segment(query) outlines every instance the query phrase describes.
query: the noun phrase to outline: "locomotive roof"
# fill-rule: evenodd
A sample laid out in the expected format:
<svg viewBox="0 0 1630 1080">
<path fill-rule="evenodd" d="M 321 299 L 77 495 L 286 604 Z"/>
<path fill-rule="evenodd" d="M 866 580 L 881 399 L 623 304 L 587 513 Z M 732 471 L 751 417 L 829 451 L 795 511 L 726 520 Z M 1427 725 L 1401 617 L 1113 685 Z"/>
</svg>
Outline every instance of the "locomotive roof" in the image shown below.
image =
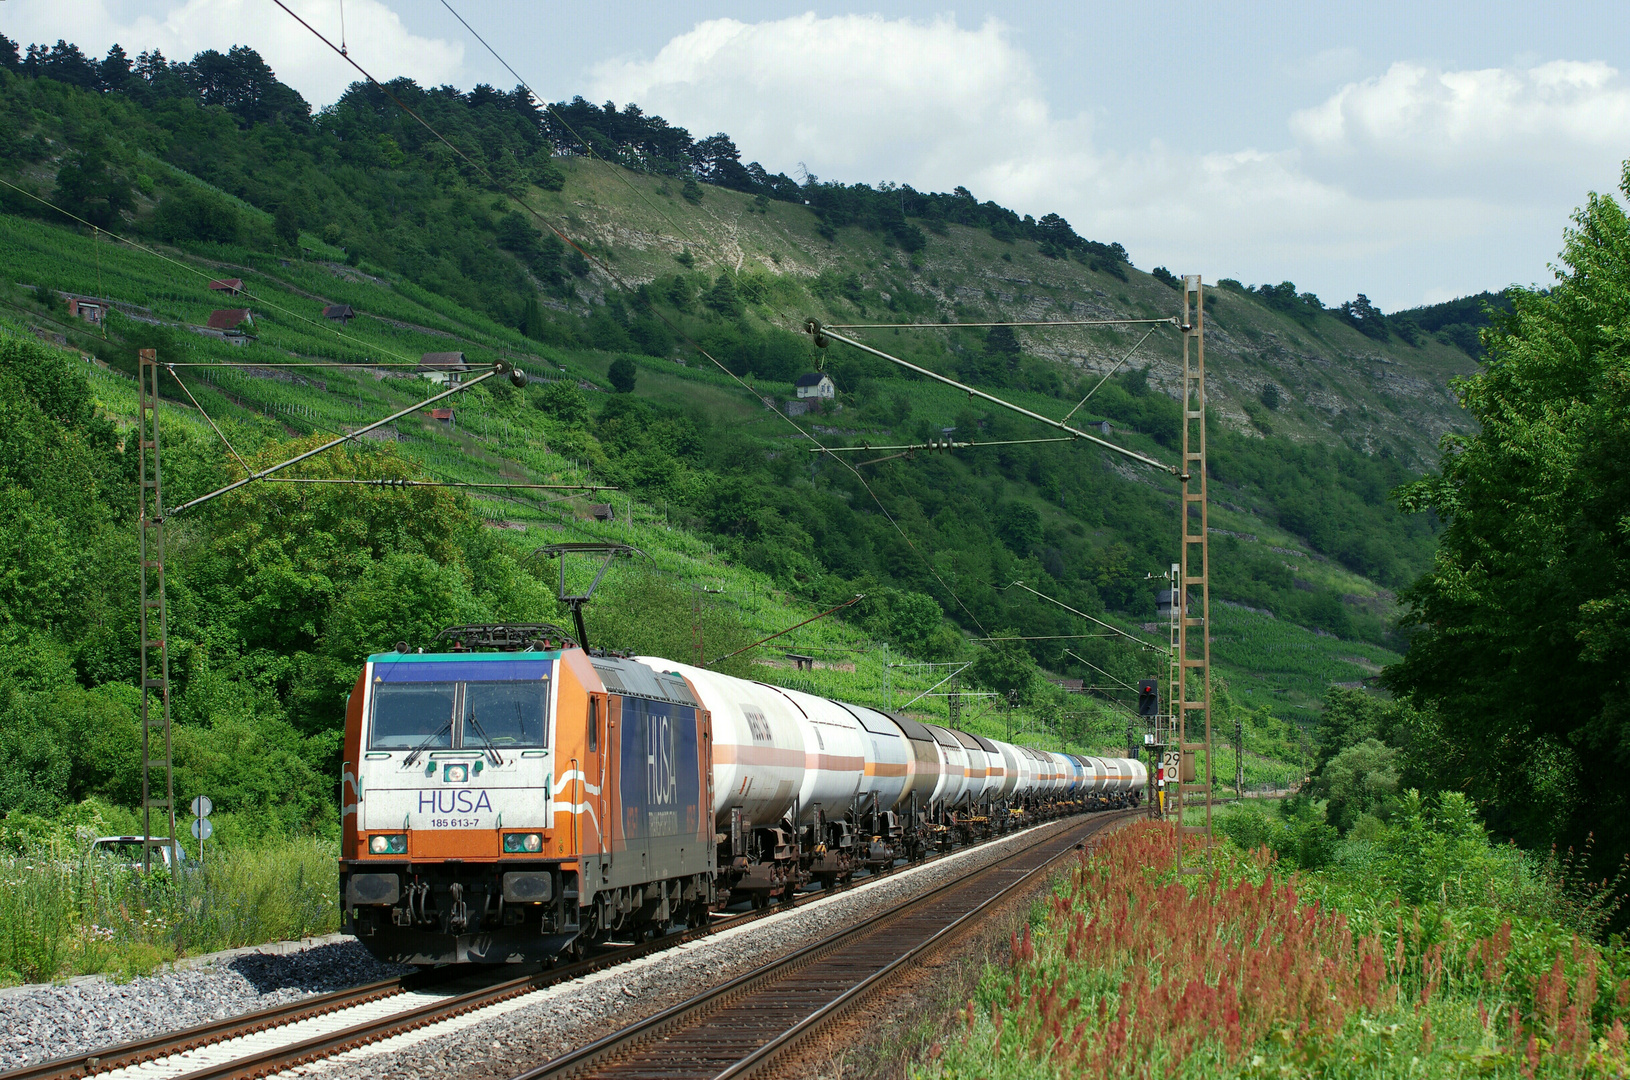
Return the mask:
<svg viewBox="0 0 1630 1080">
<path fill-rule="evenodd" d="M 675 673 L 657 671 L 646 665 L 630 659 L 606 657 L 593 657 L 590 662 L 608 691 L 673 702 L 694 707 L 698 704 L 684 679 Z"/>
<path fill-rule="evenodd" d="M 393 653 L 369 655 L 374 681 L 393 682 L 530 680 L 548 676 L 560 654 L 556 652 L 434 653 Z"/>
</svg>

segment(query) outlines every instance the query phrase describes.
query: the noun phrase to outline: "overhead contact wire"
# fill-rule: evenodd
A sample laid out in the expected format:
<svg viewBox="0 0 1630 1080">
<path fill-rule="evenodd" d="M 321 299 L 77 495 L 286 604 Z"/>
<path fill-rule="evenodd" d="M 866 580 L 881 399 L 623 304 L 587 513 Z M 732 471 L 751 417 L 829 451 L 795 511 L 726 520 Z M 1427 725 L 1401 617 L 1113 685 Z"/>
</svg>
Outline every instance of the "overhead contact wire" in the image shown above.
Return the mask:
<svg viewBox="0 0 1630 1080">
<path fill-rule="evenodd" d="M 1178 325 L 1178 320 L 1173 317 L 1156 318 L 1083 320 L 1009 321 L 908 324 L 893 323 L 877 324 L 822 324 L 831 329 L 936 329 L 1018 327 L 1066 327 L 1153 324 Z"/>
<path fill-rule="evenodd" d="M 1071 649 L 1062 650 L 1090 668 L 1126 689 L 1135 693 L 1139 692 L 1137 688 L 1080 656 Z"/>
<path fill-rule="evenodd" d="M 1123 358 L 1113 366 L 1102 377 L 1070 412 L 1062 419 L 1061 423 L 1067 423 L 1070 419 L 1104 384 L 1114 373 L 1130 359 L 1155 331 L 1159 327 L 1151 327 Z"/>
<path fill-rule="evenodd" d="M 1028 586 L 1021 581 L 1015 580 L 1008 585 L 999 587 L 987 583 L 987 587 L 999 592 L 1004 592 L 1008 589 L 1016 586 L 1095 624 L 1103 627 L 1118 635 L 1126 638 L 1151 651 L 1169 653 L 1169 647 L 1163 649 L 1106 621 L 1092 616 Z"/>
<path fill-rule="evenodd" d="M 322 478 L 303 478 L 275 477 L 261 474 L 260 482 L 273 483 L 337 484 L 391 488 L 434 487 L 519 490 L 570 490 L 579 494 L 540 500 L 512 500 L 526 506 L 546 506 L 580 497 L 583 492 L 616 491 L 621 489 L 606 485 L 535 484 L 515 483 L 484 483 L 446 480 L 430 481 L 400 479 Z M 249 479 L 255 479 L 254 474 L 204 408 L 172 370 L 171 374 L 193 404 L 243 467 Z M 365 429 L 350 433 L 337 430 L 309 416 L 303 419 L 312 428 L 342 437 L 342 441 L 361 434 Z M 422 472 L 445 477 L 446 473 L 424 461 L 415 463 Z M 274 419 L 266 413 L 234 402 L 240 408 Z M 400 412 L 369 427 L 375 427 L 405 414 Z"/>
<path fill-rule="evenodd" d="M 238 462 L 247 476 L 251 476 L 253 471 L 239 454 L 224 433 L 175 372 L 172 368 L 169 373 L 183 391 L 187 397 Z"/>
</svg>

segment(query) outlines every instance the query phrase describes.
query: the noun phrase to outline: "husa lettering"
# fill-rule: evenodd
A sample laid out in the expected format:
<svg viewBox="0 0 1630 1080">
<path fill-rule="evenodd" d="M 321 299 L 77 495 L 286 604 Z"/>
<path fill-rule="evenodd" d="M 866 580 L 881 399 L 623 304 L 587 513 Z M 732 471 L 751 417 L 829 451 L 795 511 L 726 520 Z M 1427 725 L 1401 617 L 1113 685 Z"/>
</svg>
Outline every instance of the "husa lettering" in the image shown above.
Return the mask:
<svg viewBox="0 0 1630 1080">
<path fill-rule="evenodd" d="M 423 813 L 453 814 L 458 813 L 470 814 L 483 811 L 492 812 L 492 807 L 487 793 L 483 790 L 457 789 L 441 789 L 437 790 L 421 790 L 418 794 L 418 812 Z"/>
</svg>

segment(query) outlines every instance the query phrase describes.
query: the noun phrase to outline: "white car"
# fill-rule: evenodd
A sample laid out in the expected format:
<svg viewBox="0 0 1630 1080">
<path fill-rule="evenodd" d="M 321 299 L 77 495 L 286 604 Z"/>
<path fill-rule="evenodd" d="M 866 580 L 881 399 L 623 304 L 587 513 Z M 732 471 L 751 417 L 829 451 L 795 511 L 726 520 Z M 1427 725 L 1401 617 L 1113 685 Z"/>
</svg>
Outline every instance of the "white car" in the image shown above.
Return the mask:
<svg viewBox="0 0 1630 1080">
<path fill-rule="evenodd" d="M 143 839 L 140 835 L 99 837 L 92 840 L 89 854 L 106 856 L 132 868 L 141 869 L 145 864 Z M 154 838 L 152 847 L 154 864 L 160 864 L 166 869 L 174 870 L 178 867 L 184 872 L 196 867 L 196 861 L 188 859 L 179 840 Z"/>
</svg>

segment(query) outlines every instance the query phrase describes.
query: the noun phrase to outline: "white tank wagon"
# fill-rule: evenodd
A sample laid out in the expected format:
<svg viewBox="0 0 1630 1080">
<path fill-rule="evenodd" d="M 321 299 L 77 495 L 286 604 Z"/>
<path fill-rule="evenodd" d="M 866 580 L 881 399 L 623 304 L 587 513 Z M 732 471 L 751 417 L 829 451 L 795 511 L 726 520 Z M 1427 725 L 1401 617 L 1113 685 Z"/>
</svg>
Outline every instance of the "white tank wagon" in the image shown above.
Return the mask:
<svg viewBox="0 0 1630 1080">
<path fill-rule="evenodd" d="M 1144 763 L 1136 759 L 1116 758 L 1098 758 L 1094 760 L 1102 771 L 1099 790 L 1108 793 L 1123 794 L 1134 791 L 1142 791 L 1147 787 L 1148 779 L 1147 769 Z"/>
<path fill-rule="evenodd" d="M 935 799 L 947 808 L 953 809 L 964 804 L 970 784 L 970 764 L 967 750 L 951 731 L 938 725 L 928 724 L 928 728 L 940 748 L 942 782 Z"/>
<path fill-rule="evenodd" d="M 798 882 L 811 878 L 829 884 L 848 879 L 858 868 L 882 866 L 995 834 L 1022 819 L 1015 812 L 1035 817 L 1083 800 L 1092 786 L 1087 767 L 1064 756 L 797 691 L 741 679 L 655 657 L 639 657 L 634 661 L 685 680 L 712 721 L 712 807 L 719 846 L 719 864 L 732 893 L 749 895 L 759 902 L 788 897 Z"/>
<path fill-rule="evenodd" d="M 981 807 L 988 803 L 992 785 L 992 770 L 997 772 L 996 783 L 998 787 L 1001 765 L 999 753 L 994 761 L 985 747 L 986 740 L 982 740 L 966 732 L 954 729 L 948 729 L 962 744 L 969 760 L 969 782 L 965 795 L 965 803 L 971 807 Z"/>
</svg>

